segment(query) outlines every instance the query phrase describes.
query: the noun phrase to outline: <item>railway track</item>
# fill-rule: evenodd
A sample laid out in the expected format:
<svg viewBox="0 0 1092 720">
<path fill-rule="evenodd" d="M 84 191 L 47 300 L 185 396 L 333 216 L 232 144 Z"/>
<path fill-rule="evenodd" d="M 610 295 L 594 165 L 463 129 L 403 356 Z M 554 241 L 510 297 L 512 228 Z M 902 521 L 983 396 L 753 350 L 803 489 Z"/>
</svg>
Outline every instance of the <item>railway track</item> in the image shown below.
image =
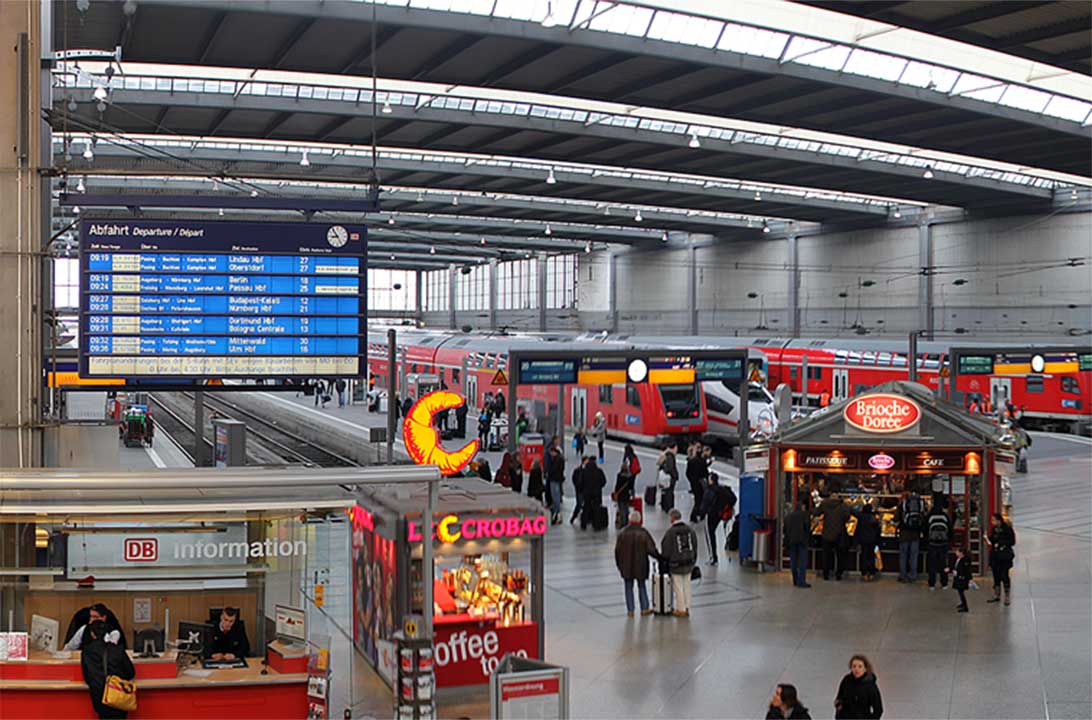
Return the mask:
<svg viewBox="0 0 1092 720">
<path fill-rule="evenodd" d="M 283 462 L 295 463 L 316 467 L 336 467 L 359 466 L 357 462 L 334 450 L 280 426 L 275 419 L 268 419 L 226 399 L 206 396 L 204 403 L 206 408 L 220 416 L 241 421 L 246 424 L 246 433 L 262 447 L 281 458 Z M 165 411 L 172 424 L 180 428 L 183 438 L 166 429 L 181 442 L 188 442 L 187 447 L 192 447 L 194 435 L 192 424 L 160 399 L 154 399 L 157 405 Z M 184 398 L 192 405 L 193 393 L 173 393 L 174 397 Z M 206 437 L 205 444 L 212 448 L 212 443 Z M 250 443 L 248 443 L 248 455 L 250 455 Z"/>
<path fill-rule="evenodd" d="M 192 451 L 194 444 L 195 433 L 193 425 L 167 404 L 154 395 L 149 395 L 149 401 L 156 409 L 153 416 L 157 431 L 157 434 L 162 433 L 171 437 L 180 450 L 184 454 L 191 464 L 196 464 Z M 204 442 L 209 449 L 209 455 L 211 456 L 213 443 L 206 438 Z"/>
</svg>

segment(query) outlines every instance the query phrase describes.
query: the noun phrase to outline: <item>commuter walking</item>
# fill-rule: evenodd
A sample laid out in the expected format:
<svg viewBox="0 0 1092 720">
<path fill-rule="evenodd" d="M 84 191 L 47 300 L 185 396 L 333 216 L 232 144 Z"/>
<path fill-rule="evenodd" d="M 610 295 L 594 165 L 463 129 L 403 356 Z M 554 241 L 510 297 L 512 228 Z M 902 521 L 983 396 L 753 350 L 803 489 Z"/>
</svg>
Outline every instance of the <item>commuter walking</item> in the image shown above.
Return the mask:
<svg viewBox="0 0 1092 720">
<path fill-rule="evenodd" d="M 104 705 L 102 701 L 107 677 L 112 675 L 131 681 L 135 676 L 135 669 L 124 648 L 115 643 L 106 641 L 106 637 L 110 631 L 105 622 L 97 621 L 86 625 L 87 640 L 81 651 L 81 667 L 84 680 L 88 687 L 93 708 L 99 719 L 125 719 L 128 712 Z"/>
<path fill-rule="evenodd" d="M 903 494 L 895 515 L 895 522 L 898 528 L 899 538 L 899 582 L 912 583 L 916 581 L 917 577 L 919 557 L 919 547 L 921 534 L 925 527 L 925 517 L 922 499 L 915 493 L 907 491 Z"/>
<path fill-rule="evenodd" d="M 821 538 L 822 544 L 823 570 L 822 574 L 823 580 L 829 580 L 833 570 L 835 580 L 841 580 L 846 569 L 847 559 L 848 536 L 846 532 L 846 525 L 851 514 L 849 509 L 840 498 L 827 495 L 815 512 L 823 517 L 823 525 Z"/>
<path fill-rule="evenodd" d="M 603 489 L 606 485 L 606 477 L 602 470 L 597 464 L 594 456 L 589 456 L 582 472 L 582 486 L 583 504 L 580 523 L 582 531 L 589 523 L 595 529 L 603 529 L 595 527 L 595 518 L 597 513 L 602 506 L 602 495 Z"/>
<path fill-rule="evenodd" d="M 882 700 L 873 668 L 869 660 L 864 655 L 854 654 L 849 663 L 850 671 L 841 680 L 835 700 L 835 720 L 878 720 L 883 714 Z"/>
<path fill-rule="evenodd" d="M 808 709 L 800 703 L 795 686 L 790 684 L 777 684 L 766 715 L 766 720 L 812 720 Z"/>
<path fill-rule="evenodd" d="M 408 394 L 403 401 L 402 408 L 402 416 L 408 416 L 414 404 L 414 398 Z"/>
<path fill-rule="evenodd" d="M 478 430 L 479 442 L 483 450 L 488 450 L 488 437 L 492 420 L 492 416 L 488 407 L 484 407 L 478 417 Z"/>
<path fill-rule="evenodd" d="M 345 406 L 345 391 L 347 387 L 346 381 L 342 378 L 339 378 L 335 381 L 334 386 L 337 394 L 338 404 L 339 408 Z"/>
<path fill-rule="evenodd" d="M 627 444 L 625 448 L 624 455 L 617 475 L 612 497 L 616 505 L 617 519 L 616 524 L 620 529 L 625 525 L 630 503 L 634 495 L 636 476 L 633 470 L 635 462 L 639 471 L 639 463 L 631 445 Z"/>
<path fill-rule="evenodd" d="M 730 487 L 719 484 L 719 476 L 715 473 L 710 473 L 706 480 L 707 484 L 702 495 L 702 505 L 700 509 L 700 514 L 706 522 L 711 557 L 709 564 L 715 567 L 718 563 L 717 550 L 717 529 L 722 521 L 726 522 L 731 519 L 737 499 L 734 492 Z"/>
<path fill-rule="evenodd" d="M 317 407 L 322 400 L 322 398 L 325 393 L 325 383 L 320 379 L 315 379 L 312 381 L 314 389 L 314 406 Z"/>
<path fill-rule="evenodd" d="M 511 453 L 508 457 L 508 473 L 511 484 L 511 489 L 518 494 L 522 494 L 523 486 L 523 472 L 521 463 L 516 453 Z"/>
<path fill-rule="evenodd" d="M 466 400 L 455 409 L 456 423 L 456 429 L 455 434 L 457 438 L 462 439 L 466 438 L 466 433 L 468 409 Z"/>
<path fill-rule="evenodd" d="M 659 558 L 660 556 L 653 538 L 641 524 L 641 513 L 632 509 L 628 515 L 628 524 L 619 534 L 616 541 L 615 554 L 616 565 L 624 582 L 625 599 L 628 616 L 633 617 L 635 612 L 634 585 L 637 586 L 642 617 L 652 613 L 646 585 L 650 572 L 649 557 Z"/>
<path fill-rule="evenodd" d="M 948 556 L 950 547 L 951 533 L 950 521 L 945 511 L 947 503 L 943 496 L 938 495 L 934 500 L 932 509 L 926 520 L 927 563 L 928 583 L 930 590 L 934 590 L 939 575 L 941 589 L 947 588 L 948 582 Z"/>
<path fill-rule="evenodd" d="M 687 462 L 685 472 L 693 499 L 693 505 L 689 516 L 691 523 L 697 523 L 702 505 L 702 501 L 709 472 L 708 465 L 702 454 L 702 447 L 700 442 L 692 442 L 689 446 L 687 452 Z"/>
<path fill-rule="evenodd" d="M 691 602 L 691 575 L 697 560 L 697 536 L 693 529 L 683 521 L 681 512 L 676 508 L 672 508 L 669 513 L 671 524 L 661 541 L 661 555 L 667 563 L 671 575 L 674 598 L 674 616 L 689 617 Z"/>
<path fill-rule="evenodd" d="M 532 464 L 529 473 L 527 487 L 527 495 L 543 503 L 544 498 L 544 480 L 542 466 L 541 462 L 536 458 Z"/>
<path fill-rule="evenodd" d="M 593 425 L 589 432 L 590 439 L 596 443 L 598 452 L 598 460 L 600 464 L 604 461 L 604 445 L 606 437 L 606 421 L 603 413 L 600 410 L 596 415 Z"/>
<path fill-rule="evenodd" d="M 806 575 L 808 559 L 808 544 L 810 537 L 810 518 L 801 501 L 797 500 L 785 520 L 785 542 L 789 552 L 791 573 L 795 587 L 806 588 L 812 587 L 806 581 Z"/>
<path fill-rule="evenodd" d="M 583 458 L 585 451 L 587 439 L 583 430 L 578 428 L 575 433 L 573 440 L 573 445 L 577 458 Z"/>
<path fill-rule="evenodd" d="M 969 612 L 969 609 L 965 595 L 965 591 L 969 588 L 972 575 L 970 559 L 966 557 L 963 548 L 958 545 L 955 549 L 956 562 L 952 568 L 953 576 L 953 587 L 957 592 L 960 599 L 960 603 L 957 607 L 958 612 L 964 613 Z"/>
<path fill-rule="evenodd" d="M 551 524 L 558 524 L 562 521 L 560 515 L 562 500 L 565 463 L 564 454 L 561 450 L 558 437 L 553 435 L 545 455 L 547 463 L 546 477 L 550 493 L 551 507 Z"/>
<path fill-rule="evenodd" d="M 989 562 L 993 577 L 994 597 L 986 602 L 996 603 L 1001 600 L 1002 586 L 1004 590 L 1004 604 L 1008 607 L 1011 603 L 1011 585 L 1010 572 L 1014 562 L 1014 546 L 1016 542 L 1014 530 L 1005 520 L 1001 513 L 995 513 L 991 518 L 991 528 L 986 541 L 989 547 Z"/>
<path fill-rule="evenodd" d="M 583 456 L 580 463 L 575 466 L 571 475 L 571 480 L 574 487 L 576 504 L 570 520 L 570 525 L 583 513 L 583 483 L 584 471 L 587 465 L 589 458 L 588 456 Z"/>
<path fill-rule="evenodd" d="M 878 573 L 876 562 L 876 554 L 881 535 L 881 526 L 873 511 L 871 504 L 866 504 L 859 515 L 854 537 L 859 547 L 860 557 L 860 569 L 862 577 L 865 581 L 875 580 Z"/>
</svg>

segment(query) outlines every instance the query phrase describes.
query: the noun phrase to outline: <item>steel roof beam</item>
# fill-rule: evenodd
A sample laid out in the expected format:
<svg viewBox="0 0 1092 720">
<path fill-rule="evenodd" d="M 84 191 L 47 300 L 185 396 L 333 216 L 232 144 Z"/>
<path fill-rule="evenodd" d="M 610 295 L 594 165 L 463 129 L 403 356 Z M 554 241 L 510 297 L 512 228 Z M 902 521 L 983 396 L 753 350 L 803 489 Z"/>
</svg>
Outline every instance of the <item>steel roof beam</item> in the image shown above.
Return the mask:
<svg viewBox="0 0 1092 720">
<path fill-rule="evenodd" d="M 666 149 L 686 149 L 689 136 L 644 129 L 560 119 L 457 110 L 432 106 L 418 107 L 393 103 L 387 118 L 410 121 L 416 120 L 462 127 L 469 125 L 534 131 L 566 137 L 586 137 L 601 138 L 620 143 L 638 143 L 662 146 Z M 265 96 L 242 94 L 237 97 L 222 93 L 173 92 L 157 90 L 132 90 L 119 88 L 112 92 L 111 103 L 117 106 L 173 107 L 178 108 L 192 107 L 221 110 L 226 108 L 276 113 L 260 134 L 266 139 L 295 112 L 371 118 L 365 107 L 349 101 Z M 725 153 L 811 165 L 852 168 L 857 170 L 921 180 L 921 168 L 873 160 L 773 146 L 748 140 L 750 133 L 735 131 L 728 140 L 701 137 L 702 151 L 709 157 Z M 1050 197 L 1050 190 L 974 176 L 970 177 L 937 171 L 934 182 L 945 182 L 963 186 L 1042 198 Z M 93 103 L 93 88 L 79 87 L 70 89 L 70 95 L 86 108 Z M 436 132 L 430 138 L 437 139 L 454 132 L 450 127 Z M 56 104 L 57 111 L 67 112 L 65 102 L 59 99 Z M 636 159 L 648 154 L 634 153 Z M 95 123 L 98 118 L 84 118 Z M 298 138 L 306 142 L 312 138 Z"/>
<path fill-rule="evenodd" d="M 198 164 L 200 169 L 159 158 L 148 158 L 132 147 L 100 143 L 86 172 L 123 173 L 131 171 L 133 161 L 142 174 L 176 175 L 195 174 L 212 175 L 231 174 L 267 177 L 362 182 L 371 167 L 362 167 L 360 157 L 311 154 L 311 167 L 301 167 L 297 156 L 282 151 L 236 150 L 201 146 L 192 149 L 170 148 L 173 153 Z M 432 161 L 406 157 L 380 157 L 380 171 L 435 174 L 446 177 L 469 176 L 482 179 L 519 180 L 544 184 L 545 176 L 541 170 L 483 163 L 459 163 Z M 735 200 L 751 200 L 755 190 L 700 185 L 693 183 L 675 185 L 638 177 L 617 177 L 595 174 L 571 174 L 562 169 L 554 173 L 559 186 L 568 183 L 601 187 L 607 190 L 639 190 Z M 889 209 L 879 204 L 847 203 L 815 197 L 802 197 L 790 193 L 762 190 L 762 198 L 768 202 L 836 212 L 885 217 Z M 56 154 L 58 166 L 64 159 L 59 149 Z M 70 173 L 84 172 L 84 168 L 73 166 Z"/>
</svg>

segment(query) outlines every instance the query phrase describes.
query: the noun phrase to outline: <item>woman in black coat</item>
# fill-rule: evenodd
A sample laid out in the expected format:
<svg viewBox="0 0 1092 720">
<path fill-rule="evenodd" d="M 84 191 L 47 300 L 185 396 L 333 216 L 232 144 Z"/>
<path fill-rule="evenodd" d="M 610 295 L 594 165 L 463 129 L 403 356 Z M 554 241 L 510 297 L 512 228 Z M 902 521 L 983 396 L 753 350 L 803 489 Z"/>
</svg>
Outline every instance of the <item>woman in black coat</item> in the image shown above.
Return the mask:
<svg viewBox="0 0 1092 720">
<path fill-rule="evenodd" d="M 542 502 L 544 494 L 543 472 L 541 462 L 535 459 L 530 469 L 528 480 L 527 495 Z"/>
<path fill-rule="evenodd" d="M 790 684 L 779 684 L 775 689 L 765 720 L 812 720 L 808 709 L 799 702 L 795 686 Z"/>
<path fill-rule="evenodd" d="M 863 655 L 852 655 L 849 665 L 850 672 L 845 675 L 841 681 L 835 701 L 835 719 L 840 720 L 878 720 L 882 715 L 883 709 L 881 696 L 870 661 Z"/>
<path fill-rule="evenodd" d="M 993 577 L 994 597 L 986 602 L 995 603 L 1001 600 L 1002 585 L 1004 589 L 1004 604 L 1008 607 L 1011 603 L 1011 585 L 1010 572 L 1014 562 L 1014 546 L 1016 541 L 1014 530 L 1004 519 L 1000 513 L 995 513 L 991 519 L 991 527 L 987 540 L 990 549 L 989 562 Z"/>
<path fill-rule="evenodd" d="M 101 703 L 107 676 L 114 675 L 126 680 L 132 680 L 135 676 L 135 669 L 125 650 L 116 644 L 106 642 L 104 638 L 110 630 L 104 622 L 94 622 L 87 626 L 86 635 L 90 638 L 81 651 L 81 666 L 84 679 L 89 689 L 91 702 L 99 719 L 123 719 L 127 717 L 127 712 L 106 706 Z"/>
<path fill-rule="evenodd" d="M 871 504 L 866 504 L 858 516 L 858 522 L 855 530 L 854 537 L 860 548 L 860 565 L 862 577 L 866 581 L 875 579 L 877 572 L 875 558 L 875 554 L 881 535 L 881 529 L 879 521 L 875 516 Z"/>
</svg>

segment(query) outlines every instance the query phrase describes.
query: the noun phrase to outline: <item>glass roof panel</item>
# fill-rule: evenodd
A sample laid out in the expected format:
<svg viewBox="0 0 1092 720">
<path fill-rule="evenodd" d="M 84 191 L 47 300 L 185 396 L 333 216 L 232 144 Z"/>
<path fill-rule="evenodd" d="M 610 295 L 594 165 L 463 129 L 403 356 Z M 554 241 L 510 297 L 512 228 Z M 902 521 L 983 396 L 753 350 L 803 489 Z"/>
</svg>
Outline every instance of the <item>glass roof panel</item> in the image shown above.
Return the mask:
<svg viewBox="0 0 1092 720">
<path fill-rule="evenodd" d="M 845 71 L 852 73 L 890 81 L 898 80 L 907 64 L 907 60 L 866 50 L 855 48 L 850 55 L 845 66 Z"/>
</svg>

